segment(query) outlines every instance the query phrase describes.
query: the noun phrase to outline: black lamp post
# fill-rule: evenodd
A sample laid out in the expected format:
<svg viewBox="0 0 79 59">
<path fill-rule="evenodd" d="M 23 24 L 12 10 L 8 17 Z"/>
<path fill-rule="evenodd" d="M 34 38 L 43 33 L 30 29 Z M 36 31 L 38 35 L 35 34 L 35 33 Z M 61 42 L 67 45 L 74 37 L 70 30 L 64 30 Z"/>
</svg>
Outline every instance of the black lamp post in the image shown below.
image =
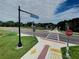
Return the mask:
<svg viewBox="0 0 79 59">
<path fill-rule="evenodd" d="M 19 26 L 19 38 L 18 47 L 22 47 L 21 36 L 21 31 L 20 24 L 21 20 L 20 16 L 20 12 L 23 12 L 29 14 L 31 18 L 32 17 L 38 19 L 39 19 L 39 16 L 36 15 L 26 11 L 22 10 L 21 9 L 19 5 L 18 7 L 18 14 Z"/>
<path fill-rule="evenodd" d="M 18 14 L 19 26 L 19 38 L 18 47 L 22 47 L 21 38 L 21 34 L 20 23 L 21 22 L 20 15 L 20 6 L 18 6 Z"/>
</svg>

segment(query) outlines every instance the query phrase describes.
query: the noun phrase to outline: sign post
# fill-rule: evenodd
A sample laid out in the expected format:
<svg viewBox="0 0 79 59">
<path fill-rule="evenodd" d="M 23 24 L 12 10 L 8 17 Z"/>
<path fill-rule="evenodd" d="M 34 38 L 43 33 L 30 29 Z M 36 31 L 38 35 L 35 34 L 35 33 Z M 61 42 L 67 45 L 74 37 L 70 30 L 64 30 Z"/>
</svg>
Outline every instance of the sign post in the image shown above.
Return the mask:
<svg viewBox="0 0 79 59">
<path fill-rule="evenodd" d="M 34 24 L 34 20 L 33 19 L 32 25 L 33 35 L 35 38 L 35 34 L 36 28 Z M 39 19 L 39 16 L 32 14 L 29 16 L 36 19 Z"/>
<path fill-rule="evenodd" d="M 65 33 L 66 34 L 69 39 L 70 37 L 73 33 L 72 30 L 69 29 L 69 26 L 67 26 L 67 29 Z M 70 59 L 69 50 L 69 40 L 68 38 L 67 40 L 67 45 L 66 50 L 67 48 L 66 54 L 67 58 Z"/>
<path fill-rule="evenodd" d="M 35 33 L 36 29 L 34 24 L 34 20 L 32 23 L 32 25 L 33 35 L 35 38 Z"/>
</svg>

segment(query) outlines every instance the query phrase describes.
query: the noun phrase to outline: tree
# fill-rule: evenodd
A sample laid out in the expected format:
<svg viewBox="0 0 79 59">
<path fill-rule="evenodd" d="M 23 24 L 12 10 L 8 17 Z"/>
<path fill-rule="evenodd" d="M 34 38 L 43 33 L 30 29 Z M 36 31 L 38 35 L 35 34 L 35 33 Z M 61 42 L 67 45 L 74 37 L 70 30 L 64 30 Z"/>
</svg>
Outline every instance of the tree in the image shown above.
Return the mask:
<svg viewBox="0 0 79 59">
<path fill-rule="evenodd" d="M 3 26 L 3 22 L 1 20 L 0 22 L 0 26 Z"/>
<path fill-rule="evenodd" d="M 66 29 L 65 25 L 66 27 L 66 23 L 68 23 L 70 29 L 75 32 L 79 32 L 79 18 L 72 18 L 74 19 L 63 21 L 59 22 L 57 25 L 58 28 L 60 28 L 60 30 L 65 30 Z"/>
</svg>

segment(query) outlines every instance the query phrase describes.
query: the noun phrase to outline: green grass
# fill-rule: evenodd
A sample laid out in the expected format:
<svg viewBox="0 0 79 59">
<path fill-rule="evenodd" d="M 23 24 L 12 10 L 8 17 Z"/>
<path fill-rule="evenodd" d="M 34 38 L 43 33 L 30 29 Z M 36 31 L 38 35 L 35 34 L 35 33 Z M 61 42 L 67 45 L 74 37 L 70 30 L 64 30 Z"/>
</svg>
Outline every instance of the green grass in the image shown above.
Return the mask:
<svg viewBox="0 0 79 59">
<path fill-rule="evenodd" d="M 22 41 L 23 47 L 24 48 L 18 49 L 17 50 L 18 38 L 17 34 L 13 32 L 1 31 L 0 32 L 0 33 L 4 33 L 0 35 L 2 35 L 2 37 L 0 37 L 0 59 L 19 59 L 30 49 L 38 42 L 36 38 L 30 36 L 26 37 L 24 37 L 26 36 L 22 37 Z M 6 36 L 3 36 L 4 35 Z"/>
<path fill-rule="evenodd" d="M 69 52 L 69 53 L 71 57 L 71 59 L 79 59 L 79 46 L 71 46 Z M 62 55 L 63 59 L 67 59 L 66 54 L 66 48 L 65 47 L 61 49 L 62 53 Z"/>
</svg>

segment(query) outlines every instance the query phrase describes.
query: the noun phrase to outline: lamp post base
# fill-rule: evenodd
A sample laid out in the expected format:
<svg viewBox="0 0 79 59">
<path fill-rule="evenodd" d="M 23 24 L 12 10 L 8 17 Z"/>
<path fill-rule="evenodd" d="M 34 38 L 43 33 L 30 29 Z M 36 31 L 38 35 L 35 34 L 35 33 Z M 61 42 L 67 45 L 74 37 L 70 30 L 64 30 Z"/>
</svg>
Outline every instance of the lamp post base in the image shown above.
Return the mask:
<svg viewBox="0 0 79 59">
<path fill-rule="evenodd" d="M 16 49 L 20 49 L 24 47 L 23 46 L 19 47 L 18 48 L 18 45 Z"/>
<path fill-rule="evenodd" d="M 18 47 L 22 47 L 22 43 L 19 42 L 18 45 Z"/>
<path fill-rule="evenodd" d="M 23 48 L 22 43 L 18 43 L 17 48 L 18 49 L 19 49 Z"/>
</svg>

